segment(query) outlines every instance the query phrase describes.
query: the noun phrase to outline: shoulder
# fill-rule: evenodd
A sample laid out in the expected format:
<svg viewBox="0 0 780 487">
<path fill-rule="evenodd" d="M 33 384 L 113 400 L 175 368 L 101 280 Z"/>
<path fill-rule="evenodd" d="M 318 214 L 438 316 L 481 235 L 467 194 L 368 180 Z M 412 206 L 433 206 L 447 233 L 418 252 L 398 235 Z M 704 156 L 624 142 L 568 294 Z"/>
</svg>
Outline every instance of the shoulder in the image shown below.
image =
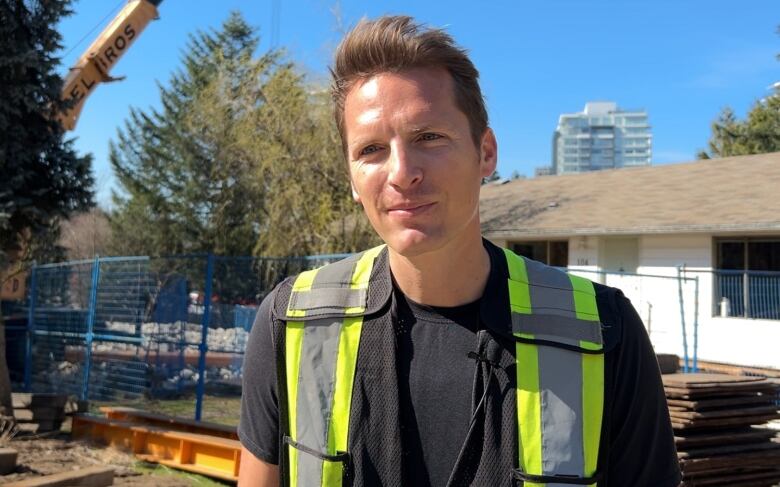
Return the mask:
<svg viewBox="0 0 780 487">
<path fill-rule="evenodd" d="M 307 321 L 311 319 L 320 318 L 371 314 L 383 305 L 388 300 L 392 284 L 387 259 L 386 246 L 379 246 L 314 269 L 304 271 L 286 279 L 276 287 L 273 293 L 273 303 L 270 307 L 272 315 L 276 320 L 296 320 Z"/>
<path fill-rule="evenodd" d="M 631 307 L 631 303 L 624 295 L 620 289 L 594 282 L 593 284 L 604 338 L 606 351 L 610 351 L 617 347 L 622 340 L 623 332 L 627 318 L 626 307 Z"/>
</svg>

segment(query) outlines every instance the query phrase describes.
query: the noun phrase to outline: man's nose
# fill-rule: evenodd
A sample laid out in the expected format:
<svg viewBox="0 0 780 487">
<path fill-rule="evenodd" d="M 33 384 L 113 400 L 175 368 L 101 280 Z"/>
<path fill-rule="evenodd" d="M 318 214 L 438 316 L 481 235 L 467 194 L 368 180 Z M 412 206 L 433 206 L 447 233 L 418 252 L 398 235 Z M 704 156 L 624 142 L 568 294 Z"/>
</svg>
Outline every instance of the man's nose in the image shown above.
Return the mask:
<svg viewBox="0 0 780 487">
<path fill-rule="evenodd" d="M 400 189 L 408 188 L 419 184 L 423 178 L 423 168 L 419 161 L 419 157 L 414 157 L 414 152 L 408 145 L 403 142 L 391 144 L 390 156 L 388 162 L 389 167 L 388 180 L 389 184 Z"/>
</svg>

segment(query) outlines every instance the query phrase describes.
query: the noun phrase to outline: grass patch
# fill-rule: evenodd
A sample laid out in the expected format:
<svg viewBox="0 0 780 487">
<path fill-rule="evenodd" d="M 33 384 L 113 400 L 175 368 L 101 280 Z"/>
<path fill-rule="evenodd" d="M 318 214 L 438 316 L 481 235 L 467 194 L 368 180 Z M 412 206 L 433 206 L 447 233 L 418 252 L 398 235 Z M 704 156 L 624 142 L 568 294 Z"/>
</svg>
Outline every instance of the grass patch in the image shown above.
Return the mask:
<svg viewBox="0 0 780 487">
<path fill-rule="evenodd" d="M 162 477 L 168 476 L 183 479 L 187 479 L 193 487 L 218 487 L 231 486 L 236 484 L 222 482 L 197 474 L 178 470 L 162 465 L 140 461 L 134 465 L 134 469 L 139 473 Z"/>
<path fill-rule="evenodd" d="M 100 414 L 99 408 L 103 406 L 131 407 L 155 413 L 181 417 L 194 420 L 196 398 L 191 396 L 174 399 L 143 399 L 111 401 L 91 401 L 89 405 L 91 413 Z M 213 396 L 205 395 L 203 401 L 202 420 L 205 421 L 235 426 L 238 424 L 240 409 L 240 397 L 233 397 Z"/>
</svg>

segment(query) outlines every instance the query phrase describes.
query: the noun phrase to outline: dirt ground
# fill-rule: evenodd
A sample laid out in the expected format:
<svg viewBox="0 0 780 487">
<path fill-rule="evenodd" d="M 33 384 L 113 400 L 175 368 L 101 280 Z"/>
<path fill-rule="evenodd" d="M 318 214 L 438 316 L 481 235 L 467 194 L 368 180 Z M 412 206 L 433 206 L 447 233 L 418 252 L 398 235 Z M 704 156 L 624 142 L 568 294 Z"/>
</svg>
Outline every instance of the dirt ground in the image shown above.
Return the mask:
<svg viewBox="0 0 780 487">
<path fill-rule="evenodd" d="M 98 445 L 92 445 L 79 441 L 70 441 L 70 420 L 66 419 L 60 432 L 37 435 L 18 435 L 8 441 L 0 433 L 0 447 L 6 446 L 19 451 L 16 472 L 0 478 L 0 485 L 17 480 L 99 465 L 109 465 L 115 468 L 114 485 L 125 487 L 157 486 L 166 487 L 219 487 L 230 485 L 201 476 L 159 465 L 139 461 L 129 454 Z M 90 403 L 90 412 L 100 415 L 99 406 L 108 405 L 134 407 L 148 411 L 192 419 L 194 414 L 194 396 L 170 400 L 148 400 Z M 240 397 L 205 396 L 203 406 L 203 420 L 233 425 L 237 424 L 240 406 Z"/>
<path fill-rule="evenodd" d="M 112 449 L 70 440 L 70 434 L 62 432 L 55 435 L 46 435 L 35 437 L 17 436 L 5 445 L 18 451 L 17 469 L 15 473 L 0 477 L 0 484 L 29 478 L 99 465 L 115 467 L 114 485 L 125 487 L 157 486 L 164 487 L 211 487 L 228 485 L 204 477 L 183 472 L 163 466 L 137 461 L 132 455 Z"/>
</svg>

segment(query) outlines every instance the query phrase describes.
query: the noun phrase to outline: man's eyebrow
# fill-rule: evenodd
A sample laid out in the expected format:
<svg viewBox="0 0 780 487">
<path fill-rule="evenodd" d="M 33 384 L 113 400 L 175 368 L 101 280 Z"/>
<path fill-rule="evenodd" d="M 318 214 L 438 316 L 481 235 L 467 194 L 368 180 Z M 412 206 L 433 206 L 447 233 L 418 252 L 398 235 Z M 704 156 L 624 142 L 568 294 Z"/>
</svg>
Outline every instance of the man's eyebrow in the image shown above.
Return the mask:
<svg viewBox="0 0 780 487">
<path fill-rule="evenodd" d="M 434 124 L 428 123 L 412 126 L 409 132 L 415 134 L 417 134 L 430 131 L 443 130 L 450 128 L 450 124 L 445 121 L 441 121 Z"/>
</svg>

